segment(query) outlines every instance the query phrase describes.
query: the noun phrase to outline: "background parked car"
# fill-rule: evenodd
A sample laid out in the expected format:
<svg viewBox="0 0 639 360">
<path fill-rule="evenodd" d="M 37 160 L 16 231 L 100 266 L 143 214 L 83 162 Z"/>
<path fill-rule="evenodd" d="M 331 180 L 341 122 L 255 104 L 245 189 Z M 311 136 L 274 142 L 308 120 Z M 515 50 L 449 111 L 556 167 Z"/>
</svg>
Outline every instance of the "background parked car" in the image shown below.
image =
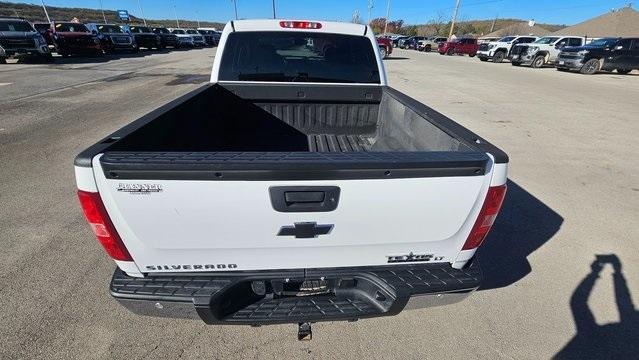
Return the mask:
<svg viewBox="0 0 639 360">
<path fill-rule="evenodd" d="M 119 50 L 139 51 L 139 49 L 135 40 L 131 34 L 124 32 L 119 25 L 111 24 L 105 24 L 89 23 L 85 26 L 99 39 L 102 48 L 107 54 Z"/>
<path fill-rule="evenodd" d="M 463 38 L 458 40 L 444 42 L 439 44 L 438 51 L 441 55 L 466 54 L 473 58 L 477 53 L 479 46 L 477 40 L 472 38 Z"/>
<path fill-rule="evenodd" d="M 393 46 L 392 42 L 389 38 L 379 37 L 377 39 L 377 44 L 378 44 L 381 55 L 384 59 L 391 55 L 393 51 Z"/>
<path fill-rule="evenodd" d="M 423 36 L 415 36 L 407 39 L 402 43 L 403 47 L 401 48 L 406 49 L 417 49 L 418 43 L 420 40 L 424 40 L 427 38 Z"/>
<path fill-rule="evenodd" d="M 420 51 L 424 51 L 429 52 L 433 50 L 431 49 L 437 49 L 441 43 L 446 42 L 448 39 L 444 37 L 430 37 L 428 38 L 423 40 L 419 40 L 418 43 L 417 50 Z"/>
<path fill-rule="evenodd" d="M 526 44 L 519 44 L 513 47 L 511 51 L 510 59 L 512 66 L 529 65 L 533 68 L 540 68 L 547 64 L 554 64 L 562 48 L 567 46 L 572 47 L 584 46 L 586 40 L 584 37 L 568 36 L 547 36 L 539 39 L 534 42 Z"/>
<path fill-rule="evenodd" d="M 47 62 L 53 61 L 51 53 L 45 39 L 34 28 L 29 22 L 21 18 L 5 17 L 0 17 L 0 63 L 6 63 L 6 58 L 13 57 L 19 55 L 24 55 L 35 56 Z"/>
<path fill-rule="evenodd" d="M 621 74 L 627 74 L 634 70 L 639 70 L 639 38 L 602 38 L 594 41 L 584 46 L 578 47 L 565 47 L 559 55 L 556 66 L 559 71 L 578 70 L 583 74 L 594 74 L 601 70 L 606 71 L 611 71 L 615 70 Z"/>
<path fill-rule="evenodd" d="M 63 57 L 67 57 L 71 55 L 82 54 L 102 55 L 103 51 L 99 39 L 93 34 L 89 30 L 84 24 L 73 22 L 54 22 L 52 28 L 52 34 L 56 52 Z"/>
<path fill-rule="evenodd" d="M 164 48 L 169 47 L 175 48 L 179 47 L 179 43 L 177 35 L 171 33 L 170 30 L 165 27 L 153 27 L 151 30 L 158 36 L 160 37 L 161 47 Z"/>
<path fill-rule="evenodd" d="M 195 44 L 193 36 L 188 34 L 187 33 L 185 29 L 177 28 L 169 28 L 172 34 L 176 35 L 178 40 L 178 47 L 184 48 L 185 47 L 191 48 L 195 47 Z"/>
<path fill-rule="evenodd" d="M 33 23 L 33 26 L 38 33 L 40 33 L 47 43 L 48 45 L 53 46 L 54 44 L 52 34 L 52 28 L 51 23 Z"/>
<path fill-rule="evenodd" d="M 125 25 L 121 26 L 123 30 L 133 36 L 138 47 L 142 48 L 143 47 L 149 49 L 163 49 L 160 36 L 154 33 L 149 27 L 143 26 L 132 25 L 132 26 Z"/>
<path fill-rule="evenodd" d="M 186 29 L 186 34 L 191 35 L 193 38 L 194 43 L 196 47 L 203 47 L 207 45 L 204 36 L 201 35 L 197 30 L 193 29 Z"/>
<path fill-rule="evenodd" d="M 400 42 L 402 42 L 406 39 L 408 39 L 408 36 L 398 36 L 391 39 L 393 44 L 393 47 L 398 47 L 400 46 Z"/>
<path fill-rule="evenodd" d="M 505 59 L 509 57 L 512 49 L 516 44 L 529 43 L 536 41 L 538 38 L 534 36 L 506 36 L 494 42 L 484 43 L 480 45 L 477 54 L 481 61 L 487 61 L 492 59 L 493 63 L 501 63 Z"/>
<path fill-rule="evenodd" d="M 219 41 L 219 38 L 217 37 L 217 33 L 214 29 L 208 28 L 198 28 L 197 31 L 199 33 L 203 36 L 205 41 L 208 46 L 217 46 Z"/>
</svg>

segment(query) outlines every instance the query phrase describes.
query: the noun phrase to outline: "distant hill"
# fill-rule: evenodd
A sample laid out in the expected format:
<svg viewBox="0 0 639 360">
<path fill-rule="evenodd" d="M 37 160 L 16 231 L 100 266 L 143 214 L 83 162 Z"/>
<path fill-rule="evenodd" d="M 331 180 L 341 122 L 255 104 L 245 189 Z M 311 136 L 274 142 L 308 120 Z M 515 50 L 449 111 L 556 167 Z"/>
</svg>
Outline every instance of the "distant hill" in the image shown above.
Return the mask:
<svg viewBox="0 0 639 360">
<path fill-rule="evenodd" d="M 80 8 L 70 8 L 47 6 L 47 10 L 51 19 L 61 21 L 68 21 L 75 17 L 79 19 L 83 22 L 103 22 L 102 12 L 98 9 Z M 0 16 L 19 16 L 33 22 L 46 22 L 46 17 L 42 8 L 40 5 L 36 5 L 4 2 L 0 1 Z M 165 19 L 146 19 L 148 25 L 175 27 L 177 21 Z M 119 23 L 116 10 L 105 10 L 105 15 L 109 23 Z M 221 30 L 225 24 L 214 22 L 210 22 L 200 21 L 201 27 L 214 27 Z M 180 27 L 197 27 L 197 21 L 179 19 Z M 131 24 L 143 24 L 142 19 L 131 15 Z"/>
</svg>

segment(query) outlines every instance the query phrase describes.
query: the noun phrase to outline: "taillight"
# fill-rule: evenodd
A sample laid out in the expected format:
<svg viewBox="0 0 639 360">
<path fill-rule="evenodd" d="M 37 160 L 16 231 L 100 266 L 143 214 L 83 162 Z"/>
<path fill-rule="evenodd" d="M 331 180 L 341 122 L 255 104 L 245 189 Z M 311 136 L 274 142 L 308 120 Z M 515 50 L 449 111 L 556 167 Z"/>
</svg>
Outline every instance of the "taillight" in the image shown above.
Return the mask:
<svg viewBox="0 0 639 360">
<path fill-rule="evenodd" d="M 123 261 L 132 261 L 132 257 L 122 242 L 109 217 L 98 193 L 88 192 L 78 190 L 78 196 L 85 216 L 98 240 L 112 259 Z"/>
<path fill-rule="evenodd" d="M 322 24 L 317 22 L 299 21 L 280 21 L 280 26 L 283 28 L 305 29 L 320 29 L 322 28 Z"/>
<path fill-rule="evenodd" d="M 491 228 L 501 208 L 506 193 L 507 185 L 501 185 L 503 186 L 490 187 L 488 193 L 478 217 L 462 249 L 463 250 L 469 250 L 477 248 L 481 245 Z"/>
</svg>

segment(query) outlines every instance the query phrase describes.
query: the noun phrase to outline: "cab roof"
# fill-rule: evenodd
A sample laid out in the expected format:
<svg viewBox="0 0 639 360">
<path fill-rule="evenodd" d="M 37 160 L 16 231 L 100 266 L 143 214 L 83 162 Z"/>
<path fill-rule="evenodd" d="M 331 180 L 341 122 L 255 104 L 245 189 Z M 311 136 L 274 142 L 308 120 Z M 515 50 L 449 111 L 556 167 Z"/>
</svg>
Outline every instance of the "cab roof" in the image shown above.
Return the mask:
<svg viewBox="0 0 639 360">
<path fill-rule="evenodd" d="M 359 24 L 340 22 L 335 22 L 316 20 L 284 19 L 265 19 L 263 20 L 236 20 L 229 22 L 234 32 L 267 31 L 297 31 L 308 32 L 331 33 L 354 35 L 365 36 L 367 31 L 367 26 Z M 309 22 L 322 24 L 320 29 L 299 28 L 287 28 L 280 25 L 281 22 Z"/>
</svg>

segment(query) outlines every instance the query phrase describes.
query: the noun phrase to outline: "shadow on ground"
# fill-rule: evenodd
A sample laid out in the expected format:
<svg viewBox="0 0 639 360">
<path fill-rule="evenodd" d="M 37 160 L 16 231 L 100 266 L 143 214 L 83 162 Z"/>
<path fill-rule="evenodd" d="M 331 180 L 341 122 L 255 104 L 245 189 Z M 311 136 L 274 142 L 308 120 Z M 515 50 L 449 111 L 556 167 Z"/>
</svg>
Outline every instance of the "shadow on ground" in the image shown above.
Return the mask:
<svg viewBox="0 0 639 360">
<path fill-rule="evenodd" d="M 383 60 L 387 61 L 402 60 L 407 60 L 410 58 L 404 57 L 388 57 Z"/>
<path fill-rule="evenodd" d="M 532 271 L 532 269 L 527 257 L 551 239 L 559 230 L 564 220 L 560 215 L 547 206 L 540 200 L 512 181 L 509 181 L 507 195 L 500 214 L 488 237 L 480 249 L 478 256 L 484 275 L 484 281 L 480 290 L 484 290 L 504 287 L 519 281 Z"/>
<path fill-rule="evenodd" d="M 553 358 L 558 359 L 636 359 L 639 353 L 639 312 L 635 309 L 626 280 L 622 272 L 622 264 L 616 255 L 598 255 L 591 265 L 591 271 L 576 288 L 570 300 L 570 304 L 578 334 Z M 594 316 L 588 305 L 588 299 L 603 268 L 607 264 L 612 264 L 614 271 L 612 277 L 614 288 L 616 306 L 619 312 L 620 322 L 603 325 L 597 325 Z"/>
</svg>

